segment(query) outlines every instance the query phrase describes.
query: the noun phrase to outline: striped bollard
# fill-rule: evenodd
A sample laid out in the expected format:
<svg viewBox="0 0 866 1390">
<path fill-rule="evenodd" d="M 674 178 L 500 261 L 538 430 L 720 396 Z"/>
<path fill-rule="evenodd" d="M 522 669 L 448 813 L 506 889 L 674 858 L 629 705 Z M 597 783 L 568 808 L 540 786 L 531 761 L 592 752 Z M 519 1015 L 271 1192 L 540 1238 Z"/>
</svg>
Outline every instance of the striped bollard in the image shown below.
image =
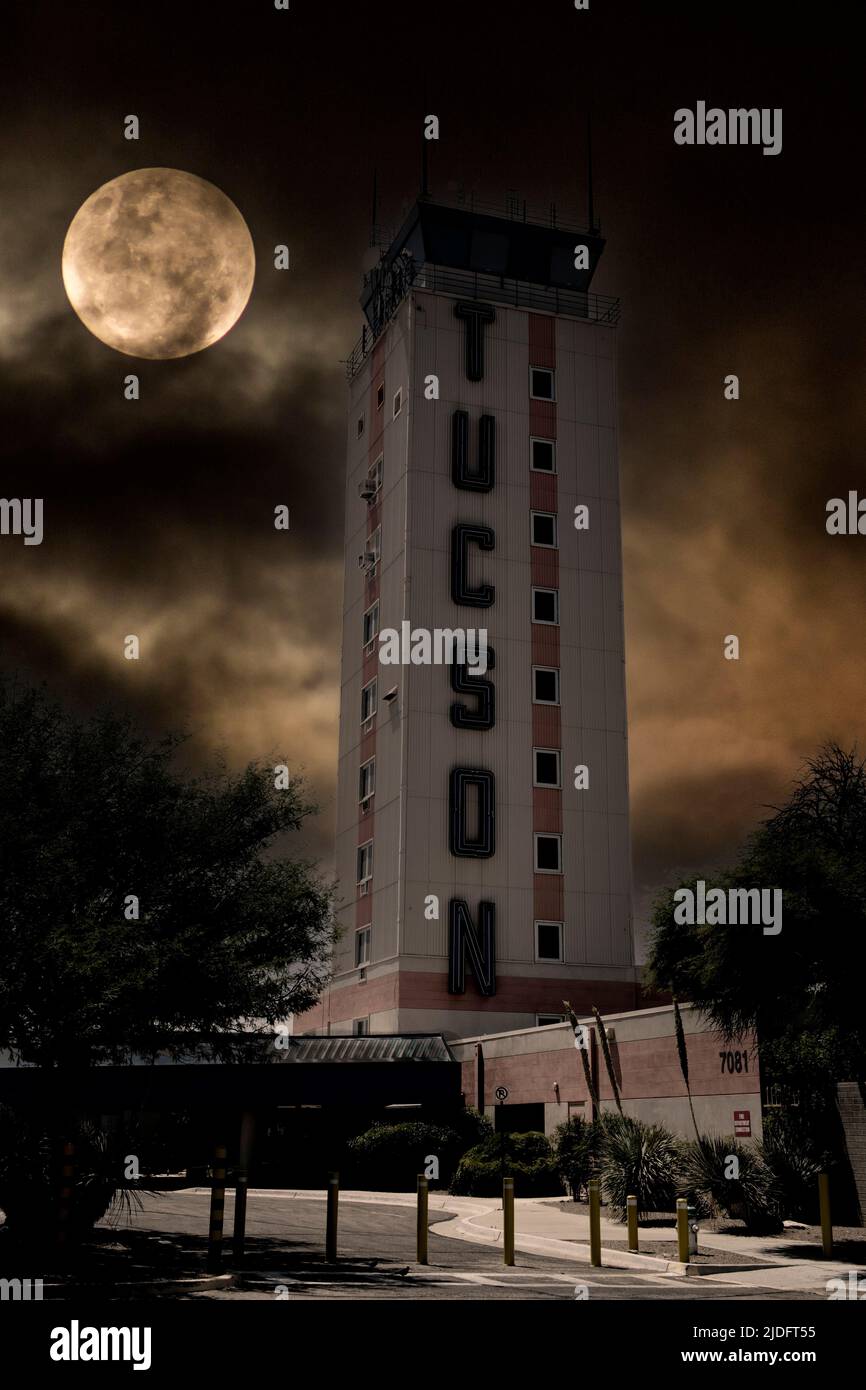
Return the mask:
<svg viewBox="0 0 866 1390">
<path fill-rule="evenodd" d="M 828 1172 L 821 1172 L 818 1176 L 820 1221 L 822 1238 L 822 1252 L 824 1258 L 832 1258 L 833 1252 L 833 1236 L 830 1199 L 830 1181 Z"/>
<path fill-rule="evenodd" d="M 329 1175 L 327 1197 L 326 1240 L 326 1261 L 334 1264 L 337 1260 L 337 1242 L 339 1191 L 339 1174 L 335 1172 Z"/>
<path fill-rule="evenodd" d="M 67 1240 L 74 1188 L 74 1161 L 75 1147 L 71 1141 L 64 1141 L 62 1151 L 60 1194 L 58 1213 L 57 1244 L 59 1248 L 65 1247 Z"/>
<path fill-rule="evenodd" d="M 417 1263 L 425 1265 L 428 1263 L 428 1196 L 429 1186 L 427 1178 L 423 1175 L 417 1175 L 417 1229 L 416 1233 L 417 1255 Z"/>
<path fill-rule="evenodd" d="M 628 1249 L 631 1253 L 639 1251 L 637 1197 L 634 1195 L 628 1195 L 627 1201 L 628 1243 Z"/>
<path fill-rule="evenodd" d="M 226 1178 L 226 1148 L 222 1144 L 215 1147 L 212 1174 L 207 1267 L 210 1272 L 217 1272 L 221 1270 Z"/>
<path fill-rule="evenodd" d="M 600 1222 L 601 1218 L 601 1203 L 600 1180 L 596 1178 L 590 1180 L 588 1185 L 589 1201 L 590 1245 L 590 1262 L 593 1267 L 600 1267 L 602 1263 Z"/>
<path fill-rule="evenodd" d="M 676 1220 L 678 1255 L 679 1263 L 688 1264 L 690 1255 L 689 1244 L 688 1204 L 686 1198 L 678 1198 L 676 1202 Z"/>
<path fill-rule="evenodd" d="M 514 1199 L 514 1178 L 503 1178 L 503 1249 L 504 1265 L 513 1266 L 515 1262 Z"/>
</svg>

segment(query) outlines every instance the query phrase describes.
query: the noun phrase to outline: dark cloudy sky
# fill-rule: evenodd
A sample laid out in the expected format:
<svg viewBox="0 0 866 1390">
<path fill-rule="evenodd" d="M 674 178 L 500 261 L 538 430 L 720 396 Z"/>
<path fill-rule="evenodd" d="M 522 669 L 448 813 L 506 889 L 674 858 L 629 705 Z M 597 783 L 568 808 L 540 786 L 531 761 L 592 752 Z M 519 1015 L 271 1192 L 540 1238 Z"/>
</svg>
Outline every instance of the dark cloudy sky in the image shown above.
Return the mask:
<svg viewBox="0 0 866 1390">
<path fill-rule="evenodd" d="M 330 859 L 338 703 L 345 388 L 341 361 L 359 332 L 359 266 L 367 244 L 372 167 L 377 166 L 387 224 L 416 193 L 423 103 L 442 123 L 431 161 L 433 195 L 458 181 L 490 200 L 513 188 L 532 203 L 576 204 L 584 198 L 583 112 L 592 103 L 597 203 L 608 244 L 594 288 L 623 298 L 619 361 L 634 864 L 639 902 L 676 872 L 722 863 L 822 739 L 864 740 L 866 537 L 827 537 L 826 500 L 866 485 L 864 462 L 864 273 L 859 49 L 842 8 L 742 2 L 708 7 L 592 0 L 588 14 L 564 0 L 352 4 L 294 0 L 285 14 L 267 0 L 226 3 L 58 3 L 6 0 L 0 159 L 0 495 L 45 497 L 45 543 L 34 548 L 0 536 L 0 644 L 3 668 L 42 681 L 82 711 L 108 701 L 153 730 L 187 726 L 196 758 L 220 748 L 232 764 L 282 753 L 305 770 L 324 809 L 305 846 Z M 93 339 L 67 305 L 59 257 L 69 219 L 94 188 L 127 169 L 151 165 L 184 168 L 218 184 L 244 213 L 257 248 L 257 281 L 245 317 L 221 344 L 183 361 L 135 363 Z M 783 150 L 675 147 L 672 113 L 700 99 L 719 106 L 783 107 Z M 124 402 L 121 379 L 131 369 L 141 373 L 142 400 Z M 728 372 L 740 375 L 742 400 L 725 402 L 721 383 Z M 291 272 L 270 269 L 276 242 L 290 245 Z M 291 506 L 291 533 L 274 532 L 273 507 Z M 123 636 L 141 635 L 142 660 L 123 660 Z M 724 634 L 739 634 L 741 661 L 722 659 Z M 139 115 L 140 141 L 121 138 L 126 114 Z"/>
</svg>

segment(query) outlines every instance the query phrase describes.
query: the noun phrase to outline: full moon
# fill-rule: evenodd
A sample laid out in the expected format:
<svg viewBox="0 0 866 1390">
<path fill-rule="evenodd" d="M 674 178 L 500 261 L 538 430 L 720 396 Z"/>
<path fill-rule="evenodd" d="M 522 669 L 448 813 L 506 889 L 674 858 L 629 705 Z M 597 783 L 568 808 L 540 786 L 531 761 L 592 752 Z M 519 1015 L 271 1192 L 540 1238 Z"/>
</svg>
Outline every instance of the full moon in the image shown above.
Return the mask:
<svg viewBox="0 0 866 1390">
<path fill-rule="evenodd" d="M 69 226 L 62 253 L 62 275 L 66 292 L 74 310 L 91 333 L 118 352 L 147 359 L 172 359 L 199 352 L 224 336 L 238 320 L 250 297 L 255 273 L 254 247 L 245 220 L 234 204 L 217 186 L 188 172 L 167 168 L 145 168 L 127 172 L 101 186 L 82 204 Z"/>
</svg>

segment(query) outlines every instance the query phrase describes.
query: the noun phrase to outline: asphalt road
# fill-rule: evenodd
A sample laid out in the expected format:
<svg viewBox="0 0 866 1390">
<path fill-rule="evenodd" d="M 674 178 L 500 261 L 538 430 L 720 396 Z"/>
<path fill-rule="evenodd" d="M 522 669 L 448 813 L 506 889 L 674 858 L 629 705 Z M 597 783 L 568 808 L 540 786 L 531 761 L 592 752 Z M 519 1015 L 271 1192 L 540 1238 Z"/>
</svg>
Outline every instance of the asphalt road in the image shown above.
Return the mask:
<svg viewBox="0 0 866 1390">
<path fill-rule="evenodd" d="M 431 1212 L 428 1267 L 415 1263 L 415 1209 L 340 1200 L 337 1266 L 324 1261 L 325 1202 L 251 1192 L 248 1200 L 247 1259 L 237 1287 L 182 1296 L 193 1299 L 242 1300 L 491 1300 L 575 1301 L 577 1286 L 586 1286 L 588 1299 L 620 1300 L 737 1301 L 814 1300 L 809 1296 L 712 1283 L 705 1278 L 691 1279 L 614 1269 L 593 1270 L 587 1265 L 517 1252 L 515 1267 L 505 1268 L 500 1249 L 436 1235 L 436 1225 L 450 1217 L 445 1213 Z M 177 1192 L 144 1197 L 144 1209 L 129 1224 L 138 1230 L 188 1238 L 188 1249 L 200 1249 L 207 1231 L 208 1197 L 203 1193 Z M 232 1230 L 233 1198 L 227 1192 L 225 1229 L 227 1238 Z"/>
</svg>

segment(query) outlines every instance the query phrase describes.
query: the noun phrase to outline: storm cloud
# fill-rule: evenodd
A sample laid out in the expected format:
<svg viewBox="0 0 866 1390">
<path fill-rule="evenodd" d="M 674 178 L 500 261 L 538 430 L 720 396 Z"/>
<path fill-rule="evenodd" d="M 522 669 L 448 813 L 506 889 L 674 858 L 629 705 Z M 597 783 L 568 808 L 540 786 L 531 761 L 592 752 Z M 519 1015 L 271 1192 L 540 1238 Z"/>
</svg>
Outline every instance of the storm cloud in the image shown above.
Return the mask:
<svg viewBox="0 0 866 1390">
<path fill-rule="evenodd" d="M 862 254 L 854 209 L 859 176 L 843 134 L 853 120 L 853 77 L 836 35 L 817 26 L 800 36 L 787 6 L 733 4 L 710 16 L 685 7 L 537 5 L 436 5 L 435 16 L 386 2 L 372 23 L 365 7 L 160 5 L 10 5 L 11 68 L 0 126 L 0 494 L 45 498 L 45 543 L 0 542 L 0 643 L 3 668 L 42 681 L 83 711 L 105 703 L 128 710 L 150 731 L 187 726 L 193 759 L 221 749 L 232 765 L 280 753 L 305 771 L 323 809 L 305 840 L 326 861 L 330 858 L 338 715 L 346 355 L 359 330 L 360 263 L 369 239 L 371 175 L 378 168 L 381 225 L 395 225 L 418 184 L 423 77 L 442 132 L 430 158 L 434 194 L 464 185 L 495 201 L 512 187 L 534 204 L 583 205 L 583 114 L 592 103 L 597 204 L 608 243 L 594 289 L 623 297 L 619 361 L 632 823 L 639 922 L 654 891 L 674 875 L 723 864 L 821 740 L 863 741 L 865 538 L 826 536 L 824 504 L 864 479 Z M 219 344 L 187 360 L 144 363 L 117 355 L 89 335 L 65 301 L 59 249 L 73 213 L 98 186 L 128 168 L 162 165 L 189 170 L 216 184 L 236 203 L 253 233 L 258 267 L 252 298 L 237 327 Z M 677 148 L 672 113 L 698 100 L 785 109 L 785 149 L 772 161 L 750 148 Z M 141 400 L 124 401 L 121 381 L 129 370 L 141 375 Z M 122 140 L 123 117 L 133 111 L 142 123 L 139 143 Z M 290 246 L 291 271 L 272 269 L 275 244 Z M 125 634 L 141 637 L 141 661 L 123 660 Z M 291 507 L 291 531 L 273 529 L 277 504 Z M 723 659 L 725 635 L 740 637 L 740 661 Z M 739 375 L 740 401 L 723 399 L 726 374 Z M 526 65 L 528 24 L 545 37 Z"/>
</svg>

